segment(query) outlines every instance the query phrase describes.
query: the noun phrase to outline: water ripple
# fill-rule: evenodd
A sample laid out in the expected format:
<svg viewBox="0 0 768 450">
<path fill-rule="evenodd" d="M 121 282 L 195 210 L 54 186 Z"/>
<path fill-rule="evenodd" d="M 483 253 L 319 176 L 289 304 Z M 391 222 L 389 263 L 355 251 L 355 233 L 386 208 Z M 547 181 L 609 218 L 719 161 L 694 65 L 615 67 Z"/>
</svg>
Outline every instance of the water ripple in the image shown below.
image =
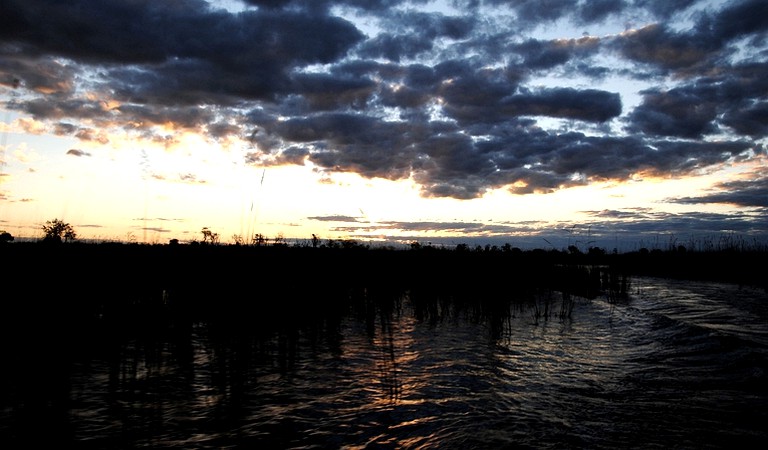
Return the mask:
<svg viewBox="0 0 768 450">
<path fill-rule="evenodd" d="M 414 310 L 406 294 L 395 302 L 330 319 L 265 332 L 198 322 L 182 333 L 149 338 L 125 337 L 86 352 L 72 364 L 67 414 L 72 443 L 88 448 L 416 448 L 670 448 L 756 447 L 768 441 L 763 425 L 768 422 L 768 303 L 763 293 L 715 283 L 687 283 L 647 278 L 632 281 L 636 291 L 624 302 L 577 299 L 570 319 L 543 316 L 514 302 L 502 316 L 485 316 L 474 310 L 448 307 L 427 317 Z"/>
</svg>

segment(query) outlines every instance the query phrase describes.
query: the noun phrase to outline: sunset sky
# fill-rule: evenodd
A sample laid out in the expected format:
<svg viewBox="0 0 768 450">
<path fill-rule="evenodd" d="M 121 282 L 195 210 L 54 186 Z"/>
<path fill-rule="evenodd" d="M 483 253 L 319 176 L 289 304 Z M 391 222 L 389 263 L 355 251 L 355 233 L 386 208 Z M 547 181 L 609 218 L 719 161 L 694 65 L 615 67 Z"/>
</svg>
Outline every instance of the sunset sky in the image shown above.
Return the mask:
<svg viewBox="0 0 768 450">
<path fill-rule="evenodd" d="M 56 218 L 72 224 L 81 238 L 167 243 L 169 239 L 201 240 L 203 226 L 219 234 L 223 243 L 258 233 L 291 241 L 311 238 L 434 242 L 439 245 L 508 243 L 522 247 L 562 248 L 568 245 L 631 248 L 738 238 L 751 242 L 768 240 L 768 8 L 766 0 L 725 1 L 669 0 L 167 0 L 0 0 L 0 228 L 18 237 L 40 237 L 43 222 Z"/>
</svg>

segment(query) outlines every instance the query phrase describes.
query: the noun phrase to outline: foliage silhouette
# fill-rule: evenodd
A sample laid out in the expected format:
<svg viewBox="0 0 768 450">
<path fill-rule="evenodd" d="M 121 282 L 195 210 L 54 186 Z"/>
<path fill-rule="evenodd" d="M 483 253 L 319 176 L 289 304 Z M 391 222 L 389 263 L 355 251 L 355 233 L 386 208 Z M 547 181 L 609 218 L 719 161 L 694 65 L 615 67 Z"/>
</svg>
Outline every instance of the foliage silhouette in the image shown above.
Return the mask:
<svg viewBox="0 0 768 450">
<path fill-rule="evenodd" d="M 1 244 L 14 241 L 14 236 L 9 233 L 3 230 L 0 230 L 0 244 Z"/>
<path fill-rule="evenodd" d="M 218 244 L 219 240 L 219 234 L 217 233 L 212 232 L 208 227 L 203 227 L 201 231 L 203 235 L 203 243 L 216 244 Z"/>
<path fill-rule="evenodd" d="M 54 219 L 46 222 L 42 227 L 44 234 L 43 242 L 52 243 L 61 243 L 63 238 L 64 242 L 76 241 L 77 235 L 73 227 L 68 223 L 66 223 L 59 219 Z"/>
<path fill-rule="evenodd" d="M 86 243 L 53 246 L 32 242 L 15 242 L 0 246 L 0 258 L 14 262 L 5 269 L 4 278 L 28 289 L 7 299 L 7 317 L 35 322 L 43 310 L 53 323 L 69 323 L 74 329 L 87 330 L 89 326 L 107 326 L 117 330 L 125 328 L 151 329 L 171 324 L 179 330 L 199 321 L 243 324 L 246 328 L 272 329 L 303 321 L 325 320 L 349 310 L 355 302 L 376 303 L 377 299 L 408 296 L 420 319 L 436 322 L 460 313 L 476 317 L 492 317 L 501 324 L 514 305 L 529 305 L 538 310 L 537 321 L 551 318 L 569 319 L 576 299 L 604 298 L 612 302 L 629 298 L 632 276 L 645 275 L 732 281 L 766 286 L 762 266 L 753 261 L 765 260 L 766 250 L 704 252 L 695 250 L 641 251 L 622 254 L 597 250 L 578 252 L 539 249 L 524 251 L 510 246 L 476 250 L 459 244 L 454 250 L 426 245 L 405 249 L 379 248 L 348 241 L 335 241 L 316 247 L 279 245 L 221 245 Z M 46 283 L 39 283 L 40 273 L 31 269 L 46 261 L 71 261 L 46 274 Z M 69 224 L 51 220 L 51 236 L 64 236 Z"/>
</svg>

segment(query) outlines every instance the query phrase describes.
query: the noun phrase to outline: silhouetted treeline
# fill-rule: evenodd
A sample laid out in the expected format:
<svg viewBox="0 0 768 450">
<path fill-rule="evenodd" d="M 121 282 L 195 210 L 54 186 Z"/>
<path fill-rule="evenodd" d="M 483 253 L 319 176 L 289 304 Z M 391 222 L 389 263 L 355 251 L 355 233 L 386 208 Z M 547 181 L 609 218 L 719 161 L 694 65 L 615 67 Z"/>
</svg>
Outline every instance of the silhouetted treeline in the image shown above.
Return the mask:
<svg viewBox="0 0 768 450">
<path fill-rule="evenodd" d="M 425 317 L 442 302 L 487 312 L 544 295 L 576 296 L 589 299 L 604 295 L 614 301 L 630 292 L 632 275 L 684 277 L 764 285 L 765 252 L 689 252 L 682 249 L 612 253 L 593 248 L 588 251 L 520 250 L 511 247 L 473 250 L 461 245 L 454 249 L 416 246 L 409 249 L 374 248 L 362 245 L 312 248 L 281 246 L 96 244 L 78 243 L 51 245 L 40 243 L 12 243 L 0 247 L 3 264 L 3 305 L 5 321 L 12 325 L 15 317 L 34 317 L 38 323 L 49 321 L 52 328 L 65 321 L 69 329 L 81 323 L 104 323 L 104 317 L 115 321 L 114 326 L 139 321 L 145 325 L 172 320 L 190 324 L 196 320 L 242 320 L 251 325 L 278 326 L 280 321 L 322 318 L 337 309 L 349 310 L 351 298 L 361 292 L 408 292 L 412 299 L 432 299 L 420 306 Z"/>
<path fill-rule="evenodd" d="M 735 283 L 760 287 L 768 290 L 768 274 L 766 270 L 768 259 L 768 249 L 757 248 L 740 250 L 732 249 L 705 251 L 691 251 L 682 246 L 666 250 L 642 250 L 616 255 L 616 264 L 629 274 L 637 276 L 651 276 L 681 279 Z"/>
<path fill-rule="evenodd" d="M 184 293 L 191 296 L 203 296 L 226 292 L 247 295 L 293 291 L 315 292 L 337 286 L 389 285 L 430 287 L 455 291 L 513 291 L 533 287 L 546 287 L 563 290 L 588 298 L 598 295 L 605 287 L 599 278 L 610 272 L 632 275 L 645 275 L 764 284 L 764 270 L 767 252 L 763 249 L 739 251 L 686 251 L 684 247 L 661 251 L 608 252 L 595 248 L 582 252 L 574 248 L 565 251 L 536 249 L 525 251 L 515 248 L 471 249 L 460 245 L 454 249 L 418 246 L 408 249 L 377 248 L 361 245 L 317 247 L 210 245 L 152 245 L 109 243 L 99 244 L 76 243 L 53 245 L 21 242 L 1 245 L 3 285 L 18 289 L 56 293 L 79 292 L 88 297 L 91 291 L 108 292 L 110 296 L 127 297 L 150 288 L 166 295 Z"/>
<path fill-rule="evenodd" d="M 373 283 L 409 285 L 417 283 L 474 289 L 495 288 L 510 289 L 520 284 L 541 283 L 550 285 L 562 282 L 562 267 L 578 265 L 604 265 L 612 262 L 610 255 L 599 253 L 574 254 L 569 252 L 534 250 L 530 251 L 496 249 L 483 251 L 426 247 L 404 250 L 358 246 L 312 248 L 308 247 L 211 245 L 149 245 L 112 243 L 98 244 L 79 243 L 52 245 L 37 243 L 14 243 L 0 248 L 6 280 L 13 283 L 28 282 L 37 286 L 46 285 L 57 291 L 78 287 L 107 286 L 124 294 L 144 286 L 188 290 L 196 292 L 219 291 L 257 292 L 301 288 L 312 290 L 333 284 L 364 285 Z"/>
<path fill-rule="evenodd" d="M 539 291 L 560 291 L 586 298 L 593 298 L 608 289 L 618 290 L 622 287 L 608 278 L 603 255 L 544 251 L 443 249 L 428 247 L 400 250 L 362 246 L 318 247 L 210 245 L 70 244 L 14 243 L 0 248 L 4 264 L 3 277 L 8 294 L 3 296 L 6 311 L 45 314 L 53 320 L 67 316 L 81 320 L 97 317 L 118 317 L 127 322 L 134 316 L 147 320 L 161 320 L 164 314 L 196 320 L 212 320 L 219 316 L 246 317 L 249 322 L 262 320 L 272 326 L 278 317 L 316 316 L 332 309 L 351 292 L 378 289 L 412 290 L 461 302 L 473 301 L 481 297 L 510 299 L 523 298 Z"/>
</svg>

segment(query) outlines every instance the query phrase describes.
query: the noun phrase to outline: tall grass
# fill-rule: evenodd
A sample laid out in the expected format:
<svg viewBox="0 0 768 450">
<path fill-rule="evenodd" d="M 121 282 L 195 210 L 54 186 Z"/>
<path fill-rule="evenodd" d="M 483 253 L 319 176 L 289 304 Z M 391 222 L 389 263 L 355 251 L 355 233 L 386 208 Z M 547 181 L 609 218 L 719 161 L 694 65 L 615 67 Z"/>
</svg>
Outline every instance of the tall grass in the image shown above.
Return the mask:
<svg viewBox="0 0 768 450">
<path fill-rule="evenodd" d="M 572 319 L 577 299 L 604 298 L 612 302 L 629 299 L 633 276 L 644 275 L 685 277 L 766 284 L 763 262 L 768 251 L 743 240 L 723 238 L 712 251 L 709 242 L 697 247 L 609 254 L 597 250 L 585 253 L 550 250 L 514 251 L 508 248 L 457 250 L 424 246 L 413 249 L 374 248 L 360 245 L 319 246 L 149 245 L 120 243 L 43 245 L 32 242 L 14 242 L 0 246 L 0 255 L 5 263 L 6 294 L 1 302 L 10 327 L 16 322 L 34 325 L 41 316 L 41 326 L 52 326 L 61 319 L 86 336 L 90 326 L 121 330 L 184 329 L 197 322 L 215 322 L 236 328 L 270 330 L 318 320 L 331 322 L 352 311 L 397 311 L 397 297 L 407 297 L 418 320 L 436 322 L 464 317 L 502 323 L 526 308 L 535 321 Z"/>
</svg>

